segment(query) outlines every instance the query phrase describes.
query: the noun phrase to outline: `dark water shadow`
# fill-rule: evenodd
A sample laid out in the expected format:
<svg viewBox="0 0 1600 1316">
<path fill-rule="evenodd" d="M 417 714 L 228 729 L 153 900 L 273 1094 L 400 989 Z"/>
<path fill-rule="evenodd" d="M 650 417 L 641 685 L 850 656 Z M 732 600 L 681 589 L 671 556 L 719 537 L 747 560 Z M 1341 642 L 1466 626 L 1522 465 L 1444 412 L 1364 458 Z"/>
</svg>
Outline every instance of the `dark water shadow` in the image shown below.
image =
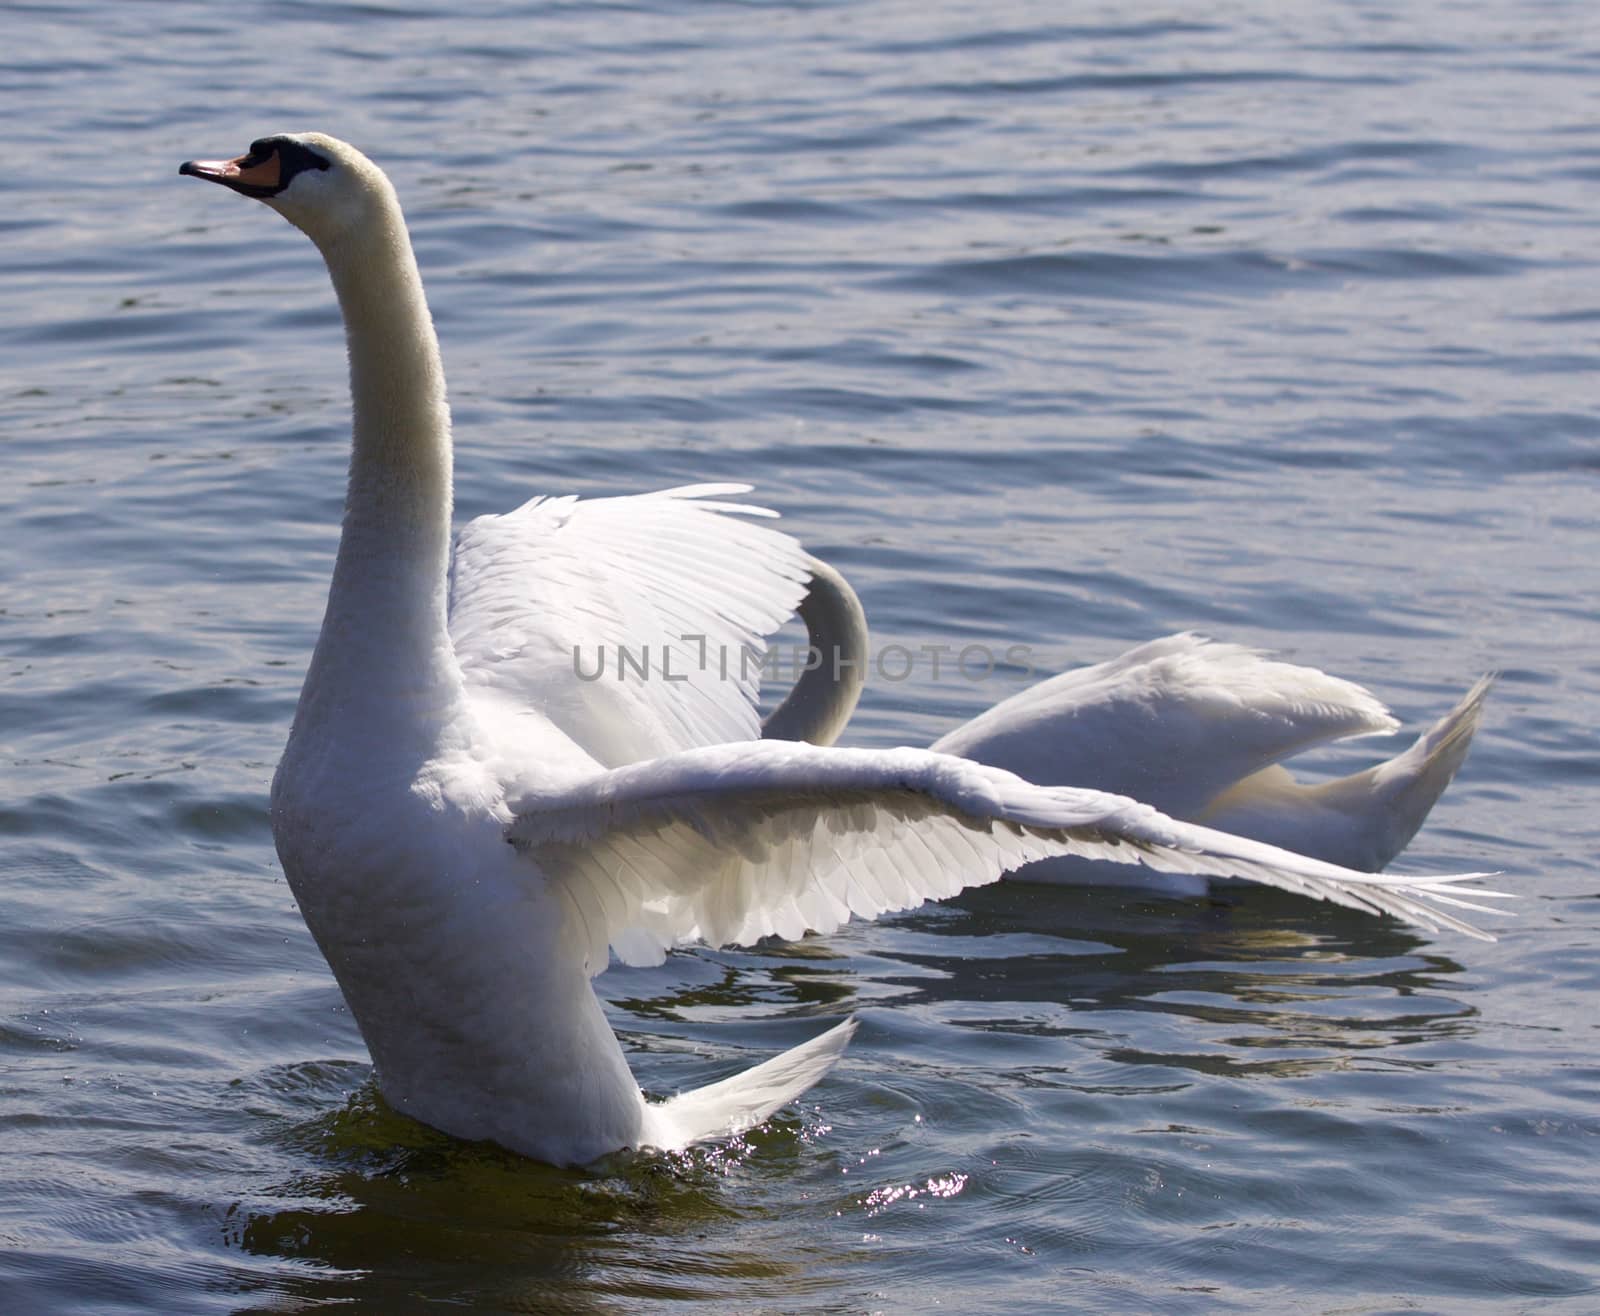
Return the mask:
<svg viewBox="0 0 1600 1316">
<path fill-rule="evenodd" d="M 1105 1058 L 1241 1076 L 1281 1076 L 1340 1066 L 1348 1054 L 1381 1052 L 1398 1064 L 1397 1048 L 1471 1037 L 1479 1012 L 1451 981 L 1464 967 L 1444 948 L 1396 922 L 1262 888 L 1229 885 L 1205 900 L 1173 900 L 1121 890 L 1001 883 L 899 917 L 898 926 L 919 933 L 917 947 L 892 956 L 916 972 L 898 977 L 890 966 L 879 975 L 903 988 L 900 1005 L 945 1001 L 990 1002 L 1005 1008 L 973 1026 L 1043 1035 L 1106 1032 Z M 1230 1031 L 1207 1030 L 1208 1049 L 1176 1054 L 1125 1044 L 1131 1014 L 1198 1020 Z M 1000 945 L 1026 937 L 1029 951 L 1000 961 L 963 953 L 940 954 L 941 939 L 961 948 L 975 937 Z M 1039 938 L 1060 938 L 1066 951 L 1054 955 L 1033 949 Z M 1140 1029 L 1141 1040 L 1171 1035 L 1152 1017 Z"/>
</svg>

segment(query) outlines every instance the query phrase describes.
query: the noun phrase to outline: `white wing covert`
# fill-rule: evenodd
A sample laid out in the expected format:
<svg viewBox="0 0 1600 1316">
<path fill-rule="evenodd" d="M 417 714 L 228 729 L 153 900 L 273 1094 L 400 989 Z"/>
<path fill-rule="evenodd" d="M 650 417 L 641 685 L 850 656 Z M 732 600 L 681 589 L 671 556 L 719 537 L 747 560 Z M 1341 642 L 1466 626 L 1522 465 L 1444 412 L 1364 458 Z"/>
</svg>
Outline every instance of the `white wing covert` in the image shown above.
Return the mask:
<svg viewBox="0 0 1600 1316">
<path fill-rule="evenodd" d="M 715 500 L 749 491 L 749 485 L 721 484 L 683 487 L 636 496 L 580 500 L 575 497 L 535 498 L 509 514 L 473 519 L 457 535 L 450 576 L 449 629 L 470 697 L 498 718 L 527 708 L 545 717 L 607 767 L 678 750 L 759 736 L 756 708 L 766 636 L 789 618 L 807 588 L 808 558 L 796 540 L 747 518 L 776 516 L 767 509 Z"/>
<path fill-rule="evenodd" d="M 1186 632 L 1150 641 L 1106 662 L 1065 672 L 1012 696 L 940 739 L 933 748 L 1006 768 L 1033 781 L 1052 783 L 1094 782 L 1100 788 L 1146 801 L 1168 813 L 1197 815 L 1214 796 L 1250 775 L 1325 741 L 1393 732 L 1398 724 L 1381 702 L 1360 686 L 1316 669 L 1272 660 L 1256 650 Z"/>
<path fill-rule="evenodd" d="M 626 963 L 658 963 L 668 946 L 684 940 L 747 944 L 769 934 L 795 939 L 807 930 L 831 931 L 852 915 L 867 917 L 945 897 L 1033 860 L 1066 854 L 1140 862 L 1165 871 L 1242 877 L 1415 923 L 1486 936 L 1439 906 L 1486 910 L 1453 894 L 1467 876 L 1413 877 L 1357 873 L 1242 838 L 1171 819 L 1133 800 L 1089 789 L 1037 787 L 1005 771 L 926 750 L 835 750 L 787 742 L 754 742 L 702 748 L 602 773 L 571 788 L 514 803 L 508 838 L 564 896 L 592 975 L 606 968 L 608 944 Z M 1498 896 L 1477 887 L 1464 895 Z"/>
</svg>

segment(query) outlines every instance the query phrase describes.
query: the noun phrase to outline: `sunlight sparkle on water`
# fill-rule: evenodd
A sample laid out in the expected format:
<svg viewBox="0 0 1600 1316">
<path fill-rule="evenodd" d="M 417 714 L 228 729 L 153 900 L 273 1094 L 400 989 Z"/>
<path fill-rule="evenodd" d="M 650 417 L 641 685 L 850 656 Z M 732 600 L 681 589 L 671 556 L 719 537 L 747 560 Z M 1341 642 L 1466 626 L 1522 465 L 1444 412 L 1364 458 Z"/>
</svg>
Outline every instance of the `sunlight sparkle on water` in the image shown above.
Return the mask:
<svg viewBox="0 0 1600 1316">
<path fill-rule="evenodd" d="M 968 1181 L 968 1176 L 957 1171 L 944 1176 L 929 1178 L 921 1187 L 911 1184 L 888 1186 L 872 1190 L 860 1203 L 867 1209 L 868 1216 L 876 1216 L 894 1204 L 923 1197 L 950 1198 L 960 1195 Z M 925 1204 L 918 1202 L 919 1209 Z"/>
</svg>

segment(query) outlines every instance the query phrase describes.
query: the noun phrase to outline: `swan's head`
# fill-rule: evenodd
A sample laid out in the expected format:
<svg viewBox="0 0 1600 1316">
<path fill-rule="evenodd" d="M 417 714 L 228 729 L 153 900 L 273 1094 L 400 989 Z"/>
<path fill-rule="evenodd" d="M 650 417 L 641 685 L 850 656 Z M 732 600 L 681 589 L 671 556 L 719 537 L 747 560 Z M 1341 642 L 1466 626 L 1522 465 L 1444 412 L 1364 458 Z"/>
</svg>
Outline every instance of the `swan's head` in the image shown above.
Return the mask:
<svg viewBox="0 0 1600 1316">
<path fill-rule="evenodd" d="M 351 145 L 322 133 L 277 134 L 253 141 L 247 153 L 233 159 L 211 161 L 193 160 L 180 164 L 179 173 L 214 181 L 244 195 L 264 201 L 325 249 L 347 233 L 362 231 L 396 206 L 391 185 L 381 170 Z"/>
</svg>

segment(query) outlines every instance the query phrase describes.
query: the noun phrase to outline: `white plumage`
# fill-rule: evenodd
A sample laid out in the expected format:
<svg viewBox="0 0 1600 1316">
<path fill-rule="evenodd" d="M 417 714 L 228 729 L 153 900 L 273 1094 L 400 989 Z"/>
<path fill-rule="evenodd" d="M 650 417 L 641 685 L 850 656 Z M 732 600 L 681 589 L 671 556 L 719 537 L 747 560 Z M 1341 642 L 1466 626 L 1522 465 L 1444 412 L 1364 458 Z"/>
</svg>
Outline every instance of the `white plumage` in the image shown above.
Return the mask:
<svg viewBox="0 0 1600 1316">
<path fill-rule="evenodd" d="M 504 516 L 481 516 L 462 528 L 450 567 L 449 631 L 470 697 L 492 697 L 507 709 L 539 709 L 598 761 L 610 767 L 670 750 L 755 738 L 763 639 L 793 613 L 805 589 L 807 556 L 793 539 L 744 518 L 773 518 L 768 509 L 718 500 L 750 491 L 744 484 L 690 486 L 641 496 L 580 500 L 574 497 L 536 498 Z"/>
<path fill-rule="evenodd" d="M 401 211 L 387 178 L 355 149 L 309 133 L 261 139 L 239 160 L 189 163 L 182 170 L 260 198 L 311 236 L 327 264 L 345 319 L 354 409 L 349 491 L 327 608 L 272 795 L 273 831 L 287 878 L 372 1050 L 381 1090 L 394 1106 L 444 1130 L 561 1163 L 581 1163 L 623 1146 L 672 1146 L 745 1128 L 796 1096 L 825 1072 L 853 1031 L 849 1022 L 751 1071 L 657 1105 L 645 1102 L 587 978 L 605 967 L 607 945 L 650 956 L 683 936 L 736 940 L 825 926 L 992 880 L 1008 865 L 1049 854 L 1103 852 L 1188 871 L 1236 871 L 1434 926 L 1466 927 L 1446 911 L 1458 878 L 1367 878 L 1178 822 L 1115 795 L 1034 787 L 1007 773 L 926 751 L 850 752 L 754 741 L 753 683 L 689 661 L 681 680 L 585 681 L 572 669 L 572 647 L 612 644 L 755 646 L 803 593 L 804 559 L 794 542 L 714 499 L 726 486 L 585 503 L 551 499 L 471 523 L 451 552 L 451 444 L 442 367 Z"/>
<path fill-rule="evenodd" d="M 1147 642 L 1107 661 L 1058 674 L 1008 698 L 933 742 L 933 749 L 1005 769 L 1036 783 L 1086 787 L 1134 797 L 1172 816 L 1366 872 L 1383 869 L 1406 847 L 1466 756 L 1493 678 L 1484 677 L 1405 751 L 1362 771 L 1314 785 L 1297 781 L 1284 763 L 1311 748 L 1341 739 L 1391 734 L 1400 724 L 1367 689 L 1313 668 L 1274 660 L 1257 650 L 1184 632 Z M 870 660 L 866 614 L 849 583 L 831 565 L 809 558 L 810 586 L 800 607 L 813 647 L 827 658 L 805 672 L 791 695 L 764 725 L 764 735 L 831 745 L 850 719 Z M 1203 894 L 1206 878 L 1130 867 L 1080 855 L 1063 855 L 1029 864 L 1011 875 L 1022 880 L 1137 884 L 1183 895 Z"/>
</svg>

